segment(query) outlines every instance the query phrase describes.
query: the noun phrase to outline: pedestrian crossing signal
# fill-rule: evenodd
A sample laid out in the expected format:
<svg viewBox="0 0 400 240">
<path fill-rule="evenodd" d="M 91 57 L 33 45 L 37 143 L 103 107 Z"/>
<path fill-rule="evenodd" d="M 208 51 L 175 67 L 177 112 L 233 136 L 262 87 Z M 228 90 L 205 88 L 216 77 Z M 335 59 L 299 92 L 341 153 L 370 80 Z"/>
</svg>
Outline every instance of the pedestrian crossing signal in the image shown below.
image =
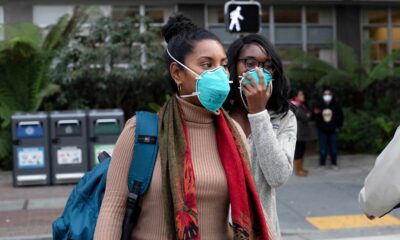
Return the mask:
<svg viewBox="0 0 400 240">
<path fill-rule="evenodd" d="M 260 26 L 261 6 L 259 2 L 253 1 L 230 1 L 225 3 L 224 10 L 226 30 L 231 33 L 258 33 L 260 30 Z"/>
</svg>

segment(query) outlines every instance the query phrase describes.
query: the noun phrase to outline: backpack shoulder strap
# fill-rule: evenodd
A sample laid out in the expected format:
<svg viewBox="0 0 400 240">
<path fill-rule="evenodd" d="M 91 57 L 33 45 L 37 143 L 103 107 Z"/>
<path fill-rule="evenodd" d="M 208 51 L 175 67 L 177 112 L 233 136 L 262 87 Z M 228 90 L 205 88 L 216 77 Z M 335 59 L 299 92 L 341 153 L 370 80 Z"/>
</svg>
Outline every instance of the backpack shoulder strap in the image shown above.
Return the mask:
<svg viewBox="0 0 400 240">
<path fill-rule="evenodd" d="M 128 189 L 131 190 L 134 182 L 141 182 L 140 196 L 141 195 L 146 192 L 149 186 L 153 173 L 154 167 L 158 152 L 158 117 L 157 113 L 146 112 L 142 111 L 138 111 L 136 114 L 136 127 L 135 134 L 134 151 L 131 166 L 129 171 L 128 182 Z"/>
</svg>

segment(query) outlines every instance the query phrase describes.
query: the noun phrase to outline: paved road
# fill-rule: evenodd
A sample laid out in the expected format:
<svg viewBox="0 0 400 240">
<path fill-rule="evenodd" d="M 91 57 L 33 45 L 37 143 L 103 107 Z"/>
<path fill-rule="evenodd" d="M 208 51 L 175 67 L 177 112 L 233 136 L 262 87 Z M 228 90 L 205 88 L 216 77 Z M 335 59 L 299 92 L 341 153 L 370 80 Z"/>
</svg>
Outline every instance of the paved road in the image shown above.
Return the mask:
<svg viewBox="0 0 400 240">
<path fill-rule="evenodd" d="M 316 156 L 307 158 L 306 165 L 310 170 L 310 174 L 307 178 L 293 176 L 286 184 L 278 189 L 278 210 L 282 232 L 285 240 L 400 240 L 400 216 L 400 211 L 395 211 L 390 216 L 394 219 L 383 221 L 381 226 L 366 226 L 372 222 L 360 218 L 360 212 L 357 201 L 358 193 L 365 177 L 373 165 L 376 156 L 366 155 L 352 155 L 348 156 L 341 156 L 338 161 L 340 167 L 339 171 L 318 169 Z M 67 197 L 73 186 L 56 186 L 13 188 L 11 182 L 11 172 L 0 172 L 0 240 L 8 239 L 10 240 L 51 239 L 51 222 L 61 213 Z M 395 225 L 386 225 L 394 221 Z"/>
<path fill-rule="evenodd" d="M 331 239 L 338 238 L 346 240 L 351 239 L 350 237 L 360 237 L 353 240 L 363 239 L 370 240 L 374 239 L 378 240 L 385 239 L 400 239 L 400 211 L 396 210 L 390 216 L 396 225 L 390 225 L 387 223 L 394 223 L 388 220 L 383 221 L 380 226 L 369 226 L 377 223 L 374 221 L 370 221 L 363 217 L 358 205 L 358 194 L 363 184 L 364 180 L 374 163 L 376 156 L 370 155 L 351 155 L 339 157 L 340 170 L 320 169 L 316 166 L 318 161 L 317 156 L 306 159 L 306 165 L 310 172 L 308 177 L 300 177 L 292 176 L 288 182 L 277 190 L 278 206 L 278 212 L 283 235 L 286 240 L 298 240 Z M 318 226 L 314 220 L 320 220 L 321 224 L 321 219 L 326 221 Z M 377 238 L 386 235 L 392 235 L 385 238 Z"/>
</svg>

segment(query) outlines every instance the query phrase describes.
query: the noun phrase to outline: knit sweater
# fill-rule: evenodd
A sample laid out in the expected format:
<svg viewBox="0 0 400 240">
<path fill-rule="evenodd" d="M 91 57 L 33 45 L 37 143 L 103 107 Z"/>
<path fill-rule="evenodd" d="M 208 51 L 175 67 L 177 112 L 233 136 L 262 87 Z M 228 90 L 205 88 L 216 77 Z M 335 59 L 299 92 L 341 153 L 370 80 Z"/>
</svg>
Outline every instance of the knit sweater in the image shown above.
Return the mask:
<svg viewBox="0 0 400 240">
<path fill-rule="evenodd" d="M 182 108 L 187 126 L 192 158 L 196 180 L 196 194 L 199 222 L 199 227 L 201 239 L 232 239 L 233 235 L 228 223 L 229 201 L 228 188 L 224 170 L 219 157 L 215 134 L 215 127 L 213 113 L 178 98 Z M 117 142 L 107 176 L 106 190 L 96 227 L 95 239 L 116 239 L 120 238 L 128 191 L 127 186 L 127 179 L 133 151 L 136 120 L 134 116 L 127 123 Z M 148 191 L 143 197 L 141 204 L 142 211 L 137 224 L 132 234 L 132 239 L 167 239 L 167 227 L 164 220 L 164 209 L 162 201 L 161 162 L 158 154 L 152 179 Z M 245 142 L 245 135 L 239 127 L 240 132 Z"/>
<path fill-rule="evenodd" d="M 275 189 L 286 182 L 292 174 L 294 153 L 296 141 L 297 127 L 296 118 L 293 112 L 289 111 L 286 115 L 270 113 L 266 110 L 255 114 L 248 114 L 248 118 L 250 122 L 251 130 L 251 134 L 248 139 L 251 150 L 251 163 L 253 176 L 261 202 L 268 215 L 279 240 L 281 238 L 276 205 L 276 196 Z"/>
</svg>

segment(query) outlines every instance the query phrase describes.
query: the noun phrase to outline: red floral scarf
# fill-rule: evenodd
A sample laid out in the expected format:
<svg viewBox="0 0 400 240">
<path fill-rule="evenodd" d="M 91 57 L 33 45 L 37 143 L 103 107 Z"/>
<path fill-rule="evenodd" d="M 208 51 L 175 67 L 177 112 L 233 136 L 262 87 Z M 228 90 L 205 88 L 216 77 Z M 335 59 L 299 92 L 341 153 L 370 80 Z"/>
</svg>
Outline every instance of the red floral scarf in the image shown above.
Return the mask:
<svg viewBox="0 0 400 240">
<path fill-rule="evenodd" d="M 160 146 L 163 192 L 163 198 L 166 220 L 170 239 L 187 240 L 200 240 L 198 213 L 196 199 L 195 177 L 188 138 L 188 131 L 177 99 L 173 96 L 165 105 L 161 114 L 160 139 Z M 227 180 L 231 205 L 234 234 L 234 239 L 272 239 L 273 235 L 267 225 L 262 207 L 257 194 L 247 161 L 247 153 L 243 143 L 233 123 L 223 110 L 216 118 L 216 136 L 219 153 Z"/>
</svg>

